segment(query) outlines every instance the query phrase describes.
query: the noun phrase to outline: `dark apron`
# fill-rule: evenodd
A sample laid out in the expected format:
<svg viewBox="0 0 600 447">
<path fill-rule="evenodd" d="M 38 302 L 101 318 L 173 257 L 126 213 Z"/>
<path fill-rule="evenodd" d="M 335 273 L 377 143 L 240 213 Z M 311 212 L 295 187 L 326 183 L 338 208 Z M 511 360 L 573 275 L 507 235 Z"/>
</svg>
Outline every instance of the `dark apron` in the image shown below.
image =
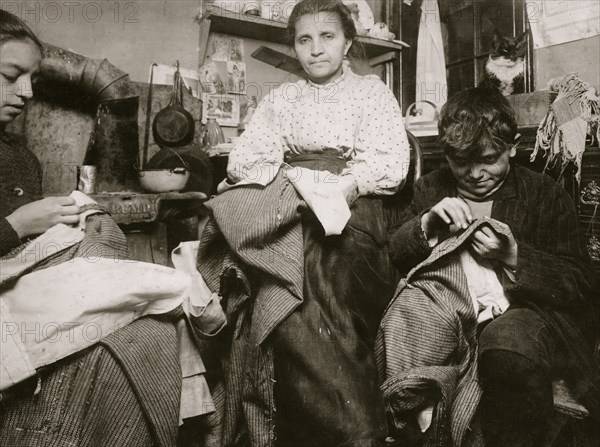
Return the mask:
<svg viewBox="0 0 600 447">
<path fill-rule="evenodd" d="M 380 391 L 373 353 L 374 340 L 381 317 L 397 285 L 396 273 L 391 264 L 386 245 L 387 226 L 383 217 L 382 200 L 374 197 L 362 197 L 357 199 L 351 208 L 352 215 L 342 235 L 325 237 L 323 229 L 311 211 L 302 215 L 305 275 L 304 284 L 304 300 L 301 306 L 274 331 L 272 338 L 275 356 L 275 393 L 278 445 L 284 447 L 375 446 L 384 440 L 387 430 L 383 399 Z M 325 153 L 298 156 L 288 160 L 288 164 L 321 171 L 326 170 L 339 174 L 346 164 L 342 157 Z"/>
</svg>

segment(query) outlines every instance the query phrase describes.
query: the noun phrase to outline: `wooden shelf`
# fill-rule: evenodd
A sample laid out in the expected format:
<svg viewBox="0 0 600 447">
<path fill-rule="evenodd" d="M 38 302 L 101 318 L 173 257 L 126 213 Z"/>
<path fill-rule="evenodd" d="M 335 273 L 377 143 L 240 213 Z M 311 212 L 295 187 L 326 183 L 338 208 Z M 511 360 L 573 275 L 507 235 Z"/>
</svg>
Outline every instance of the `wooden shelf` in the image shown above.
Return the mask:
<svg viewBox="0 0 600 447">
<path fill-rule="evenodd" d="M 264 19 L 260 17 L 231 12 L 215 6 L 211 6 L 207 15 L 201 19 L 210 21 L 210 31 L 223 33 L 275 43 L 284 44 L 289 45 L 288 39 L 287 26 L 285 23 Z M 398 43 L 381 39 L 359 36 L 354 44 L 358 43 L 362 44 L 368 59 L 388 53 L 392 51 L 402 51 L 403 45 Z"/>
</svg>

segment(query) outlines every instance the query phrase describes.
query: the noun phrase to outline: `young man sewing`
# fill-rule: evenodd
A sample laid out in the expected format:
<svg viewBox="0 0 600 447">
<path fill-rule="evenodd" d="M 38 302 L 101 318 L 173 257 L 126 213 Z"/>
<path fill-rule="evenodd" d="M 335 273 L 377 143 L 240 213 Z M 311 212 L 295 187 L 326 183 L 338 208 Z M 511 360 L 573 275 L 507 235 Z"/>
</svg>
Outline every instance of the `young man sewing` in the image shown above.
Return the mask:
<svg viewBox="0 0 600 447">
<path fill-rule="evenodd" d="M 565 191 L 547 175 L 539 174 L 512 163 L 518 139 L 515 115 L 506 99 L 498 92 L 475 88 L 461 92 L 450 98 L 442 110 L 439 126 L 439 137 L 449 165 L 423 177 L 415 184 L 413 202 L 390 237 L 390 250 L 397 265 L 407 272 L 429 256 L 436 245 L 468 228 L 475 219 L 489 217 L 495 220 L 495 229 L 490 225 L 481 226 L 469 236 L 458 255 L 478 323 L 478 380 L 484 390 L 479 408 L 486 446 L 531 446 L 541 437 L 553 408 L 552 381 L 558 377 L 573 379 L 573 384 L 586 375 L 585 366 L 593 357 L 591 348 L 593 329 L 588 334 L 582 321 L 590 313 L 591 297 L 595 296 L 596 277 L 583 244 L 574 205 Z M 384 319 L 383 339 L 404 336 L 401 329 L 396 329 Z M 393 312 L 394 303 L 387 312 Z"/>
</svg>

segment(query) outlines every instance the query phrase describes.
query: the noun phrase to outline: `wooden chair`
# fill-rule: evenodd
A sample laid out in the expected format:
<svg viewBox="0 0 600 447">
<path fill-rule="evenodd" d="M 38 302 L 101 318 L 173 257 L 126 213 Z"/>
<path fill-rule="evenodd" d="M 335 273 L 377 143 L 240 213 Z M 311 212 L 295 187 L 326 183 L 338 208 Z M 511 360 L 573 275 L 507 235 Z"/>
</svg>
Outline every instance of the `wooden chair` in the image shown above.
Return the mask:
<svg viewBox="0 0 600 447">
<path fill-rule="evenodd" d="M 389 222 L 394 225 L 400 216 L 402 211 L 410 204 L 413 194 L 413 189 L 415 182 L 422 176 L 423 159 L 422 150 L 418 140 L 410 131 L 406 131 L 407 138 L 410 146 L 410 153 L 409 166 L 406 178 L 406 182 L 399 192 L 390 196 L 384 197 L 384 203 L 389 215 Z"/>
<path fill-rule="evenodd" d="M 422 173 L 423 159 L 422 150 L 418 140 L 411 132 L 407 130 L 406 132 L 409 144 L 410 144 L 410 163 L 408 175 L 407 177 L 411 183 L 411 186 L 419 179 Z"/>
</svg>

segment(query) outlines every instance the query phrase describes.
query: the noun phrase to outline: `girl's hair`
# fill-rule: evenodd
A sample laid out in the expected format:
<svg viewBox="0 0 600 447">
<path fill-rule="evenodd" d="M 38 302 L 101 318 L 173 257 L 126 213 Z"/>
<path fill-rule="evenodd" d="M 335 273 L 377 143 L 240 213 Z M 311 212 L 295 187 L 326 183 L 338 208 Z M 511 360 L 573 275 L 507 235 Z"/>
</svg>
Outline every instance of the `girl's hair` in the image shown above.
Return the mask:
<svg viewBox="0 0 600 447">
<path fill-rule="evenodd" d="M 498 152 L 502 152 L 508 149 L 515 143 L 514 139 L 517 133 L 517 123 L 514 111 L 505 97 L 498 90 L 481 88 L 472 88 L 459 92 L 452 96 L 442 108 L 438 125 L 440 142 L 445 153 L 451 157 L 461 153 L 468 157 L 476 156 L 481 153 L 487 148 L 491 148 Z"/>
<path fill-rule="evenodd" d="M 4 10 L 0 9 L 0 45 L 11 40 L 26 40 L 28 39 L 36 45 L 42 54 L 44 47 L 42 43 L 28 26 L 18 17 Z"/>
<path fill-rule="evenodd" d="M 353 19 L 349 10 L 340 0 L 303 0 L 295 5 L 289 18 L 287 28 L 290 40 L 290 44 L 293 46 L 296 34 L 296 25 L 301 16 L 317 14 L 320 12 L 325 12 L 337 15 L 339 19 L 346 39 L 350 40 L 354 40 L 357 34 Z"/>
</svg>

